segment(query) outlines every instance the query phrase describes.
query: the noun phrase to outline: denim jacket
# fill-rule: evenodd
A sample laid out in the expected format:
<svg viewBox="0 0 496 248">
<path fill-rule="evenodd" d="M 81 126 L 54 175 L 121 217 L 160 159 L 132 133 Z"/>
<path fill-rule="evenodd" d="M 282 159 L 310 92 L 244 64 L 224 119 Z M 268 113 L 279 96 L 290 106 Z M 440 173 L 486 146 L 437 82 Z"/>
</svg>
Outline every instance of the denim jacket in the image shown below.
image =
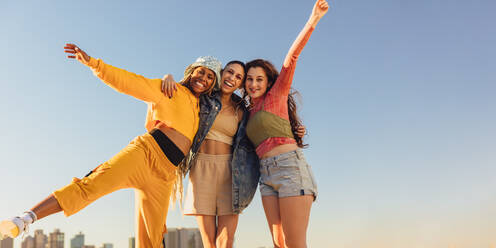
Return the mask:
<svg viewBox="0 0 496 248">
<path fill-rule="evenodd" d="M 232 206 L 234 214 L 238 214 L 249 205 L 253 198 L 256 190 L 260 175 L 259 166 L 259 159 L 256 153 L 253 145 L 246 135 L 246 127 L 249 115 L 249 112 L 242 102 L 241 106 L 244 112 L 242 121 L 240 122 L 232 144 L 232 159 L 231 163 L 232 179 Z M 206 94 L 200 95 L 200 119 L 199 128 L 193 142 L 190 153 L 186 162 L 188 172 L 195 162 L 196 155 L 222 106 L 220 98 L 221 93 L 217 91 L 210 95 Z M 232 93 L 232 100 L 235 102 L 240 102 L 243 100 L 237 95 Z"/>
</svg>

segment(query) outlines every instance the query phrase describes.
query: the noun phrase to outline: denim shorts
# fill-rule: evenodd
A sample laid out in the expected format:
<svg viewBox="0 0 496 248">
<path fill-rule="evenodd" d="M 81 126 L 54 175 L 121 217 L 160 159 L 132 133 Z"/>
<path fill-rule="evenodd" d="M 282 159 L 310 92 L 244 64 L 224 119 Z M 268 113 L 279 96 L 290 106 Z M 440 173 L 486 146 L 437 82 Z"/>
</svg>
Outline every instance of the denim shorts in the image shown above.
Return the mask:
<svg viewBox="0 0 496 248">
<path fill-rule="evenodd" d="M 297 150 L 281 154 L 276 156 L 263 159 L 260 162 L 260 170 L 261 174 L 260 183 L 260 191 L 262 196 L 277 196 L 280 198 L 285 197 L 307 195 L 313 195 L 315 200 L 317 196 L 317 186 L 310 166 L 305 159 L 302 151 L 299 149 Z"/>
</svg>

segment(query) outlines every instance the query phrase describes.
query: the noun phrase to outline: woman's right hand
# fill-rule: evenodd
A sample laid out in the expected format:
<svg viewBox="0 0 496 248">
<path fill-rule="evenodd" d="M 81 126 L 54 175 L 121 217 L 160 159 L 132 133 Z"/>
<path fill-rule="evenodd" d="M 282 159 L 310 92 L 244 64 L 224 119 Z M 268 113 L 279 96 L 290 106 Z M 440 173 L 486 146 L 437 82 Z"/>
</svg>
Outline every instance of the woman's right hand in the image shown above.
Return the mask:
<svg viewBox="0 0 496 248">
<path fill-rule="evenodd" d="M 162 79 L 162 84 L 161 89 L 165 96 L 169 97 L 170 99 L 173 95 L 173 92 L 178 90 L 177 89 L 176 82 L 171 74 L 166 74 Z"/>
<path fill-rule="evenodd" d="M 83 64 L 86 65 L 90 62 L 90 58 L 91 58 L 87 53 L 82 50 L 77 46 L 75 44 L 67 43 L 64 48 L 66 53 L 68 53 L 68 58 L 74 58 L 76 59 Z"/>
<path fill-rule="evenodd" d="M 329 4 L 324 0 L 317 0 L 315 4 L 312 12 L 312 16 L 316 17 L 319 19 L 323 17 L 327 12 L 329 8 Z"/>
</svg>

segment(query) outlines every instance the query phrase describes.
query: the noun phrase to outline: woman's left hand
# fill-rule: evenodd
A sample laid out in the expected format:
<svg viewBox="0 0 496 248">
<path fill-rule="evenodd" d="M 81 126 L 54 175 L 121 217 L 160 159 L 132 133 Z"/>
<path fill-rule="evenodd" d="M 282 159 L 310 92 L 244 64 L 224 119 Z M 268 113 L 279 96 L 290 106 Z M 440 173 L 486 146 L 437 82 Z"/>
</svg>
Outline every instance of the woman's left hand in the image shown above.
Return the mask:
<svg viewBox="0 0 496 248">
<path fill-rule="evenodd" d="M 297 132 L 298 137 L 303 138 L 303 137 L 306 133 L 306 127 L 303 125 L 301 125 L 297 127 L 296 134 Z"/>
<path fill-rule="evenodd" d="M 171 98 L 173 95 L 176 90 L 177 92 L 177 88 L 176 83 L 172 75 L 170 74 L 166 74 L 162 79 L 161 91 L 162 91 L 165 96 Z"/>
</svg>

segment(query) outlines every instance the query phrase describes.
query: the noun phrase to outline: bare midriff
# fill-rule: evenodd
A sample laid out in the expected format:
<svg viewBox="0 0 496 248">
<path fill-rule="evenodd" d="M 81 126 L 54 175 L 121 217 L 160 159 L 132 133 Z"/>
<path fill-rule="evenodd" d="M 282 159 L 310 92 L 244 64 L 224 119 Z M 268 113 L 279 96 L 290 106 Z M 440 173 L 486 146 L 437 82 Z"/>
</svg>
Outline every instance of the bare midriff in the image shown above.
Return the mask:
<svg viewBox="0 0 496 248">
<path fill-rule="evenodd" d="M 181 150 L 184 155 L 187 155 L 192 145 L 190 140 L 185 136 L 176 130 L 172 128 L 168 127 L 168 126 L 161 122 L 158 122 L 155 126 L 155 128 L 159 129 Z"/>
<path fill-rule="evenodd" d="M 263 155 L 261 158 L 262 159 L 279 155 L 285 153 L 297 150 L 298 148 L 299 147 L 295 144 L 284 144 L 275 147 Z"/>
<path fill-rule="evenodd" d="M 231 145 L 230 145 L 226 143 L 214 140 L 206 139 L 202 144 L 199 150 L 200 153 L 204 153 L 214 155 L 218 155 L 231 154 L 232 150 Z"/>
</svg>

